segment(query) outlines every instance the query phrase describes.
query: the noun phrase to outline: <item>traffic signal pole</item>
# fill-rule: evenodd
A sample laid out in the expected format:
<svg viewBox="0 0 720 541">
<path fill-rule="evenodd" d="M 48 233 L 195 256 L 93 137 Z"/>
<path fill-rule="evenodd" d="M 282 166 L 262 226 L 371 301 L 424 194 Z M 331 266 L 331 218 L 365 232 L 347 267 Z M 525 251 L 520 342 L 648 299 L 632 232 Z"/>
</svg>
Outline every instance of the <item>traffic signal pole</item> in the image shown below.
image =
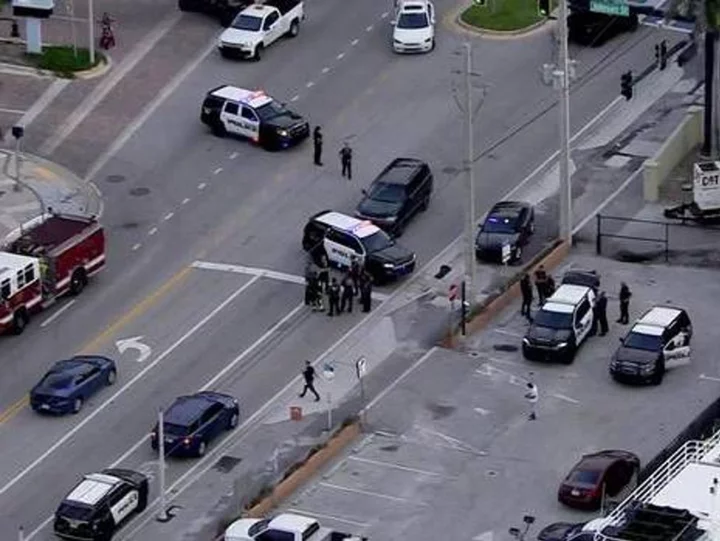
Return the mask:
<svg viewBox="0 0 720 541">
<path fill-rule="evenodd" d="M 560 0 L 558 21 L 559 29 L 560 50 L 559 69 L 555 71 L 559 82 L 560 97 L 559 103 L 560 137 L 560 189 L 559 193 L 560 201 L 560 214 L 559 235 L 562 240 L 571 243 L 572 239 L 572 197 L 570 177 L 570 79 L 568 41 L 568 26 L 567 19 L 568 15 L 567 0 Z"/>
<path fill-rule="evenodd" d="M 474 151 L 473 114 L 472 86 L 471 82 L 472 70 L 472 50 L 470 42 L 464 44 L 466 57 L 465 76 L 465 94 L 466 102 L 465 106 L 467 135 L 466 141 L 467 145 L 467 185 L 468 183 L 466 226 L 466 255 L 465 284 L 471 299 L 474 300 L 474 287 L 476 266 L 474 241 L 475 235 L 475 203 L 474 160 L 473 155 Z"/>
</svg>

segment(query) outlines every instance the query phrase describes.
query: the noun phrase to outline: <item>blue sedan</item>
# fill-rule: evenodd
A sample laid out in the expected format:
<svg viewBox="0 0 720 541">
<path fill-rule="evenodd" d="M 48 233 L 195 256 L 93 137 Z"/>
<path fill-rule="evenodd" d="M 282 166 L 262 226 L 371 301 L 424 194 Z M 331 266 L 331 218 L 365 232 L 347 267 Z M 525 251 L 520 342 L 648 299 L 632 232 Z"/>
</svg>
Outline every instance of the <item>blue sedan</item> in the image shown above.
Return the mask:
<svg viewBox="0 0 720 541">
<path fill-rule="evenodd" d="M 113 360 L 100 356 L 76 356 L 69 359 L 56 362 L 39 383 L 34 386 L 30 393 L 30 404 L 34 411 L 41 413 L 53 413 L 57 414 L 78 413 L 87 399 L 104 387 L 115 384 L 117 376 L 116 364 Z"/>
</svg>

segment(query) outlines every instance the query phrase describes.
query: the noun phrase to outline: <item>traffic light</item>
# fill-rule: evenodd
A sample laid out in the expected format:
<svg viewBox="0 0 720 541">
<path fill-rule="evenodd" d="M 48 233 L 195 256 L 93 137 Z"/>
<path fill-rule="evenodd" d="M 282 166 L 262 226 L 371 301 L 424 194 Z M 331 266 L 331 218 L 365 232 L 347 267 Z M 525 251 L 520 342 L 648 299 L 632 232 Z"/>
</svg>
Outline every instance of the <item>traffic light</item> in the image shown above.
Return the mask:
<svg viewBox="0 0 720 541">
<path fill-rule="evenodd" d="M 629 100 L 633 97 L 632 79 L 632 73 L 633 72 L 629 71 L 622 74 L 621 79 L 621 95 L 627 99 L 625 100 Z"/>
<path fill-rule="evenodd" d="M 539 16 L 544 17 L 549 17 L 550 13 L 550 0 L 538 0 L 537 4 Z"/>
</svg>

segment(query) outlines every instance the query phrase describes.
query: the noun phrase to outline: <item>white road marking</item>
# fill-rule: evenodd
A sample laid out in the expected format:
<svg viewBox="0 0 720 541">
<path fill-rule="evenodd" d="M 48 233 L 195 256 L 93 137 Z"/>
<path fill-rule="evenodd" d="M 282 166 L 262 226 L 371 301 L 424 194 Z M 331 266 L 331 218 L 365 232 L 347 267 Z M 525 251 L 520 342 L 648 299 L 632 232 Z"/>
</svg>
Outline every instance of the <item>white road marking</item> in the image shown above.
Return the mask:
<svg viewBox="0 0 720 541">
<path fill-rule="evenodd" d="M 155 46 L 177 23 L 182 17 L 181 12 L 173 10 L 170 14 L 161 21 L 128 53 L 120 64 L 110 71 L 109 75 L 98 84 L 93 90 L 67 118 L 54 134 L 44 141 L 40 148 L 39 154 L 48 155 L 52 154 L 83 121 L 121 81 Z"/>
<path fill-rule="evenodd" d="M 513 331 L 509 331 L 501 328 L 494 328 L 493 331 L 502 334 L 518 338 L 523 338 L 524 335 L 521 334 Z"/>
<path fill-rule="evenodd" d="M 488 410 L 483 408 L 477 407 L 475 407 L 474 410 L 477 413 L 483 416 L 486 416 L 490 414 L 491 412 Z"/>
<path fill-rule="evenodd" d="M 238 156 L 239 155 L 238 152 L 232 152 L 234 153 L 230 154 L 229 159 L 232 160 L 236 159 Z"/>
<path fill-rule="evenodd" d="M 490 530 L 477 535 L 472 538 L 472 541 L 493 541 L 494 539 L 494 531 Z"/>
<path fill-rule="evenodd" d="M 158 229 L 157 227 L 152 227 L 148 232 L 148 236 L 152 236 L 157 233 Z"/>
<path fill-rule="evenodd" d="M 313 87 L 315 83 L 312 81 L 308 81 L 310 82 L 306 83 L 306 87 L 309 88 Z"/>
<path fill-rule="evenodd" d="M 43 321 L 40 325 L 41 329 L 49 325 L 63 313 L 76 303 L 76 299 L 72 299 L 56 311 L 50 316 Z"/>
<path fill-rule="evenodd" d="M 351 44 L 352 46 L 356 46 L 359 42 L 359 39 L 355 39 L 353 40 L 352 40 Z"/>
<path fill-rule="evenodd" d="M 633 173 L 611 194 L 585 217 L 578 225 L 574 227 L 572 231 L 573 235 L 582 230 L 591 220 L 595 220 L 596 215 L 598 214 L 621 193 L 625 190 L 628 185 L 634 181 L 637 177 L 643 173 L 644 169 L 641 167 Z"/>
<path fill-rule="evenodd" d="M 440 477 L 449 477 L 441 473 L 434 472 L 393 463 L 365 458 L 356 456 L 350 456 L 346 459 L 372 465 L 405 471 L 429 476 Z"/>
<path fill-rule="evenodd" d="M 147 434 L 137 442 L 110 465 L 109 468 L 116 468 L 121 464 L 138 449 L 149 439 L 150 435 L 151 434 Z"/>
<path fill-rule="evenodd" d="M 581 403 L 577 400 L 562 394 L 554 393 L 549 396 L 571 403 L 575 404 L 579 404 Z"/>
<path fill-rule="evenodd" d="M 70 79 L 58 78 L 53 81 L 50 85 L 43 93 L 23 115 L 18 122 L 18 124 L 27 127 L 32 123 L 43 110 L 47 108 L 50 104 L 62 91 L 70 82 Z M 9 129 L 6 135 L 7 139 L 9 136 Z"/>
<path fill-rule="evenodd" d="M 339 60 L 341 60 L 345 55 L 345 53 L 340 53 L 335 57 Z"/>
<path fill-rule="evenodd" d="M 204 190 L 206 186 L 206 183 L 203 182 L 203 183 L 198 184 L 197 188 L 199 189 L 197 190 Z"/>
<path fill-rule="evenodd" d="M 371 32 L 373 29 L 373 25 L 368 25 L 370 26 L 366 27 L 366 32 Z"/>
<path fill-rule="evenodd" d="M 699 377 L 699 379 L 704 380 L 719 382 L 720 382 L 720 377 L 706 376 L 708 375 L 702 374 Z"/>
<path fill-rule="evenodd" d="M 136 251 L 141 248 L 142 244 L 138 243 L 134 245 L 133 244 L 132 251 Z"/>
<path fill-rule="evenodd" d="M 204 317 L 170 346 L 126 383 L 105 401 L 101 403 L 76 425 L 67 432 L 36 459 L 13 478 L 0 488 L 0 496 L 4 494 L 21 480 L 65 443 L 75 437 L 77 433 L 110 405 L 116 402 L 119 397 L 138 381 L 142 379 L 149 371 L 169 356 L 221 311 L 258 280 L 258 276 L 253 278 L 236 290 L 227 298 Z"/>
<path fill-rule="evenodd" d="M 298 95 L 296 95 L 292 97 L 290 101 L 293 102 L 297 101 L 298 100 L 300 96 Z"/>
<path fill-rule="evenodd" d="M 317 485 L 335 490 L 368 496 L 398 502 L 411 503 L 422 506 L 426 506 L 427 504 L 418 501 L 371 491 L 348 487 L 325 482 L 321 482 Z"/>
<path fill-rule="evenodd" d="M 217 37 L 213 37 L 201 52 L 181 70 L 176 75 L 170 82 L 162 88 L 152 101 L 150 101 L 143 111 L 131 122 L 126 127 L 108 148 L 100 156 L 90 168 L 84 179 L 89 180 L 95 177 L 100 171 L 116 154 L 162 104 L 180 85 L 197 66 L 211 53 L 216 49 L 217 41 Z"/>
<path fill-rule="evenodd" d="M 184 198 L 181 203 L 181 205 L 185 205 L 190 202 L 190 198 Z"/>
<path fill-rule="evenodd" d="M 494 357 L 486 356 L 485 358 L 490 362 L 510 366 L 517 367 L 526 366 L 525 364 L 519 361 L 511 360 L 501 359 Z"/>
<path fill-rule="evenodd" d="M 325 67 L 322 69 L 322 73 L 325 74 L 327 74 L 330 70 L 330 68 L 329 67 Z"/>
<path fill-rule="evenodd" d="M 45 520 L 37 527 L 23 538 L 26 541 L 30 541 L 37 535 L 47 526 L 54 520 L 55 516 L 50 516 Z"/>
<path fill-rule="evenodd" d="M 163 220 L 166 221 L 170 220 L 174 215 L 174 212 L 170 212 L 164 216 Z"/>
<path fill-rule="evenodd" d="M 4 113 L 22 115 L 27 111 L 24 110 L 12 109 L 8 108 L 4 108 L 0 107 L 0 113 Z"/>
<path fill-rule="evenodd" d="M 425 362 L 429 358 L 433 355 L 438 348 L 434 346 L 424 354 L 395 380 L 378 394 L 375 398 L 362 409 L 360 413 L 362 415 L 371 409 L 400 383 L 404 379 Z"/>
<path fill-rule="evenodd" d="M 289 508 L 286 512 L 309 516 L 320 519 L 327 519 L 335 521 L 349 524 L 358 528 L 362 528 L 367 527 L 370 523 L 361 522 L 340 517 L 334 515 L 330 515 L 302 509 L 296 508 Z"/>
<path fill-rule="evenodd" d="M 213 172 L 214 175 L 217 175 L 223 171 L 223 168 L 221 167 L 217 167 Z"/>
<path fill-rule="evenodd" d="M 381 14 L 381 18 L 384 19 L 388 17 L 389 13 L 388 12 L 384 12 Z"/>
</svg>

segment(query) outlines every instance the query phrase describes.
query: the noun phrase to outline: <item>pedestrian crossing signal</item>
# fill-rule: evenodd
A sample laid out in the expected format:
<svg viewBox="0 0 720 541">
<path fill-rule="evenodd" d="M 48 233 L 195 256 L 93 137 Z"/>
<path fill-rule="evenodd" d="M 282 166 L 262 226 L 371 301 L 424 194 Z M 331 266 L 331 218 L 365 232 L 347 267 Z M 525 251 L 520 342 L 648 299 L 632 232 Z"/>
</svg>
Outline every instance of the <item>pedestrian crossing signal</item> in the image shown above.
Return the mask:
<svg viewBox="0 0 720 541">
<path fill-rule="evenodd" d="M 633 82 L 632 74 L 631 70 L 626 72 L 621 75 L 621 95 L 627 99 L 625 100 L 630 100 L 633 95 L 633 90 L 632 86 Z"/>
<path fill-rule="evenodd" d="M 544 17 L 549 17 L 550 13 L 550 0 L 538 0 L 537 6 L 538 8 L 538 12 L 539 16 Z"/>
</svg>

